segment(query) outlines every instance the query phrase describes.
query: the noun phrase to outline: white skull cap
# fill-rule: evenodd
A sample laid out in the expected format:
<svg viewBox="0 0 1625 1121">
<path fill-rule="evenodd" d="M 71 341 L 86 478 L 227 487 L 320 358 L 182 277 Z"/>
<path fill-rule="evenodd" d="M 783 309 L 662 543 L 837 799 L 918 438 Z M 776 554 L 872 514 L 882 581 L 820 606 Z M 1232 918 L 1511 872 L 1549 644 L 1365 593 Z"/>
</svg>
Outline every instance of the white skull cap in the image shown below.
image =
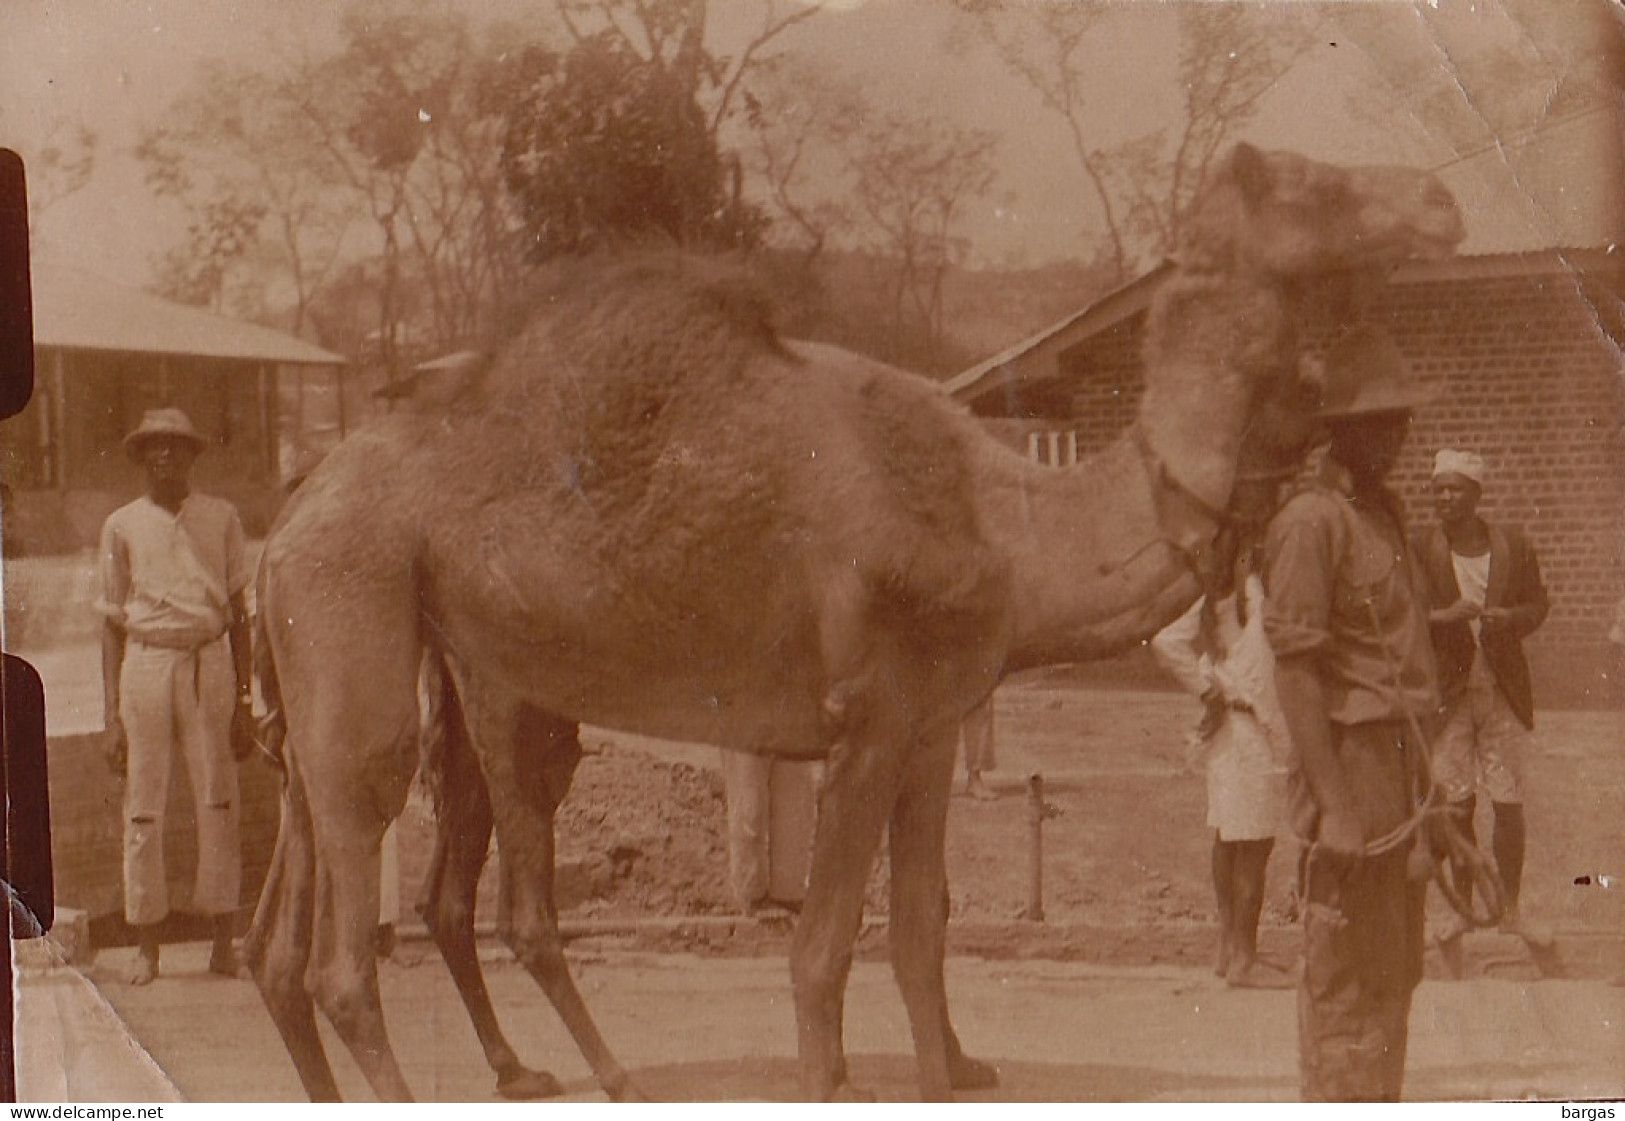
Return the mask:
<svg viewBox="0 0 1625 1121">
<path fill-rule="evenodd" d="M 1437 452 L 1432 473 L 1434 478 L 1446 474 L 1455 474 L 1469 479 L 1481 486 L 1484 484 L 1485 464 L 1482 457 L 1472 452 L 1446 449 Z"/>
</svg>

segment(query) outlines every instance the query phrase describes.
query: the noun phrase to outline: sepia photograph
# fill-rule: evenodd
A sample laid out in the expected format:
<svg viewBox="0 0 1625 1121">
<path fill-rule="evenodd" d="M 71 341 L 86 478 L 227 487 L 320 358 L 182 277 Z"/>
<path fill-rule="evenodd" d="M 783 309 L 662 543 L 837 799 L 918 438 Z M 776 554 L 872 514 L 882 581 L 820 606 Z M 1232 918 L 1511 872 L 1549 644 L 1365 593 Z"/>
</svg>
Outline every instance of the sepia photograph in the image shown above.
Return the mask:
<svg viewBox="0 0 1625 1121">
<path fill-rule="evenodd" d="M 32 324 L 32 360 L 0 372 L 33 392 L 0 426 L 0 581 L 8 706 L 23 662 L 43 684 L 43 746 L 7 715 L 11 1041 L 2 1085 L 16 1103 L 592 1102 L 1589 1103 L 1625 1100 L 1625 8 L 1605 0 L 10 0 L 0 10 L 0 149 L 21 168 L 0 273 L 28 278 L 0 325 Z M 41 757 L 49 794 L 16 793 Z"/>
</svg>

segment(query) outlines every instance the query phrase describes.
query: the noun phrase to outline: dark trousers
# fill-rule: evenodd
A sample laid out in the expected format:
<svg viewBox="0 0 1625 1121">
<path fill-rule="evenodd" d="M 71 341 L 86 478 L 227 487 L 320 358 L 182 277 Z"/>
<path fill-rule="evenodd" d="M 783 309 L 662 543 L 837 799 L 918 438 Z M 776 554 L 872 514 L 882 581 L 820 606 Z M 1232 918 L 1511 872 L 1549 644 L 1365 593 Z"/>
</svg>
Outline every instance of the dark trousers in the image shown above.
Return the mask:
<svg viewBox="0 0 1625 1121">
<path fill-rule="evenodd" d="M 1301 889 L 1304 897 L 1305 969 L 1299 996 L 1299 1031 L 1302 1098 L 1307 1102 L 1398 1101 L 1402 1087 L 1412 994 L 1422 975 L 1426 881 L 1410 882 L 1406 860 L 1414 839 L 1383 855 L 1357 858 L 1337 857 L 1310 847 L 1303 862 Z M 1400 724 L 1375 722 L 1338 729 L 1338 746 L 1370 840 L 1389 832 L 1410 814 L 1414 752 Z"/>
</svg>

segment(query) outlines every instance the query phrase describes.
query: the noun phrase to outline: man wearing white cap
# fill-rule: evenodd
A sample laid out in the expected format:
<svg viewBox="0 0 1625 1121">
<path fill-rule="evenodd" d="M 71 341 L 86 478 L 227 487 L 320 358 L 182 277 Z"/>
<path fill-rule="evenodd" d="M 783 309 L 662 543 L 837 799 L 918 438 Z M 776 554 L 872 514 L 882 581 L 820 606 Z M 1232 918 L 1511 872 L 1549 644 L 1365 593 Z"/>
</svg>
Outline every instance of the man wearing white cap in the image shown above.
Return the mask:
<svg viewBox="0 0 1625 1121">
<path fill-rule="evenodd" d="M 1538 955 L 1550 946 L 1550 933 L 1523 916 L 1519 904 L 1525 849 L 1522 772 L 1534 722 L 1532 686 L 1521 640 L 1541 625 L 1550 609 L 1535 550 L 1518 530 L 1490 525 L 1477 512 L 1485 480 L 1485 462 L 1475 452 L 1446 449 L 1436 453 L 1431 485 L 1439 522 L 1420 533 L 1415 544 L 1429 583 L 1431 633 L 1437 660 L 1446 722 L 1434 745 L 1434 772 L 1467 838 L 1472 838 L 1477 789 L 1481 788 L 1491 797 L 1494 813 L 1492 852 L 1507 895 L 1503 929 L 1520 935 Z M 1464 923 L 1454 912 L 1438 936 L 1445 963 L 1459 976 Z M 1456 882 L 1464 893 L 1472 889 L 1466 868 L 1456 869 Z"/>
<path fill-rule="evenodd" d="M 147 472 L 147 493 L 109 515 L 101 533 L 100 552 L 104 713 L 109 761 L 126 775 L 123 824 L 125 915 L 138 934 L 138 954 L 130 983 L 147 984 L 158 975 L 159 925 L 170 911 L 163 847 L 170 775 L 177 753 L 187 768 L 195 798 L 198 857 L 191 909 L 212 919 L 214 942 L 209 968 L 218 974 L 236 974 L 231 925 L 239 902 L 241 871 L 237 763 L 252 747 L 251 652 L 244 593 L 251 577 L 241 522 L 230 502 L 191 492 L 188 474 L 205 441 L 181 409 L 150 409 L 124 442 L 127 454 Z"/>
</svg>

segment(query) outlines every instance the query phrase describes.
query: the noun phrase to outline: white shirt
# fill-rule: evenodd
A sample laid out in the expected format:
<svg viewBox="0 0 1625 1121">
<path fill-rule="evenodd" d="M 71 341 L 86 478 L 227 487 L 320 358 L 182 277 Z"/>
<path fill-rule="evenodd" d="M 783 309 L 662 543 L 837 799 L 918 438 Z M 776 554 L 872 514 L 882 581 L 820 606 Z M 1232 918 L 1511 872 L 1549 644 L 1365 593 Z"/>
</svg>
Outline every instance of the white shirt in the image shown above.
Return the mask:
<svg viewBox="0 0 1625 1121">
<path fill-rule="evenodd" d="M 221 637 L 230 619 L 230 598 L 245 590 L 252 576 L 247 557 L 245 535 L 236 509 L 227 501 L 200 494 L 189 494 L 175 515 L 144 496 L 113 512 L 103 526 L 100 548 L 102 593 L 96 607 L 136 641 L 181 648 L 195 647 Z"/>
<path fill-rule="evenodd" d="M 1485 607 L 1491 555 L 1487 551 L 1481 556 L 1467 556 L 1452 552 L 1451 557 L 1454 571 L 1462 599 L 1477 606 L 1481 610 Z M 1479 620 L 1475 618 L 1470 621 L 1470 627 L 1476 641 L 1479 636 L 1480 627 Z"/>
</svg>

